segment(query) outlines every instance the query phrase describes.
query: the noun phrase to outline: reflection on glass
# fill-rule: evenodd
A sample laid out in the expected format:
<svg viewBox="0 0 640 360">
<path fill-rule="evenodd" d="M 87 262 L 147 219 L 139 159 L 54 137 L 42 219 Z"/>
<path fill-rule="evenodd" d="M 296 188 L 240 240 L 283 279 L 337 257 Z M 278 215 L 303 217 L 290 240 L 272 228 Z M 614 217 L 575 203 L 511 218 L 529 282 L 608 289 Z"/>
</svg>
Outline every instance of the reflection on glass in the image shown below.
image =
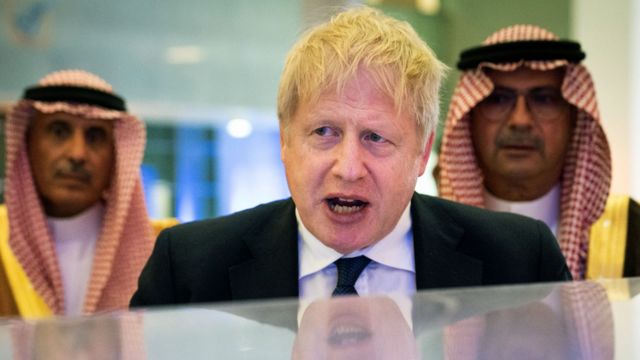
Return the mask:
<svg viewBox="0 0 640 360">
<path fill-rule="evenodd" d="M 451 359 L 521 359 L 525 360 L 544 359 L 613 359 L 614 347 L 613 316 L 605 287 L 596 283 L 568 283 L 559 285 L 545 298 L 521 306 L 493 311 L 483 315 L 469 318 L 445 328 L 445 343 Z"/>
<path fill-rule="evenodd" d="M 415 339 L 399 308 L 392 299 L 384 297 L 361 298 L 357 297 L 340 297 L 327 300 L 321 300 L 310 304 L 303 315 L 294 345 L 292 359 L 298 360 L 327 359 L 419 359 Z"/>
<path fill-rule="evenodd" d="M 344 297 L 314 301 L 305 308 L 297 325 L 296 320 L 300 303 L 294 300 L 204 305 L 120 313 L 110 313 L 84 317 L 70 318 L 61 317 L 37 321 L 14 319 L 0 319 L 0 358 L 25 359 L 250 359 L 285 359 L 304 360 L 327 359 L 445 359 L 450 360 L 519 359 L 614 359 L 614 344 L 617 358 L 634 358 L 633 346 L 621 346 L 620 340 L 630 342 L 638 338 L 637 328 L 631 326 L 614 335 L 614 312 L 617 324 L 637 314 L 638 298 L 632 299 L 640 287 L 640 278 L 627 285 L 628 297 L 615 299 L 616 312 L 612 311 L 611 286 L 604 287 L 594 282 L 492 287 L 419 292 L 412 298 L 411 310 L 405 309 L 406 304 L 387 297 Z"/>
<path fill-rule="evenodd" d="M 61 318 L 51 320 L 15 322 L 11 327 L 11 334 L 14 351 L 12 356 L 16 360 L 30 359 L 37 360 L 59 360 L 65 359 L 83 360 L 88 359 L 99 360 L 146 359 L 143 342 L 142 317 L 134 313 L 117 315 L 104 315 L 82 318 Z"/>
</svg>

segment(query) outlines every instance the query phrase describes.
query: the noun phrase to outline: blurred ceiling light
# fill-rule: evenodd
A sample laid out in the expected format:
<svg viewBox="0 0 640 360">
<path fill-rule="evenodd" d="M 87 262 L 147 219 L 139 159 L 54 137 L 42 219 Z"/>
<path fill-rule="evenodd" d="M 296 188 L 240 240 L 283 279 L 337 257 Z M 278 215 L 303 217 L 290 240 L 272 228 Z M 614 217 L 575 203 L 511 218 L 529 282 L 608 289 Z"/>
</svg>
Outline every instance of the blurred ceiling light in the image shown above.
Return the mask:
<svg viewBox="0 0 640 360">
<path fill-rule="evenodd" d="M 205 52 L 203 48 L 199 46 L 174 46 L 166 49 L 165 54 L 165 59 L 167 63 L 172 64 L 192 64 L 199 63 L 203 61 L 205 57 Z"/>
<path fill-rule="evenodd" d="M 425 15 L 436 15 L 440 11 L 441 5 L 441 0 L 365 0 L 365 4 L 372 6 L 387 5 L 401 7 L 408 7 L 415 8 L 419 12 Z"/>
<path fill-rule="evenodd" d="M 235 138 L 245 138 L 249 136 L 252 132 L 252 124 L 248 120 L 241 118 L 236 118 L 229 121 L 226 126 L 226 130 L 229 135 Z"/>
<path fill-rule="evenodd" d="M 418 11 L 426 15 L 434 15 L 438 13 L 440 9 L 440 0 L 415 0 L 415 6 Z"/>
</svg>

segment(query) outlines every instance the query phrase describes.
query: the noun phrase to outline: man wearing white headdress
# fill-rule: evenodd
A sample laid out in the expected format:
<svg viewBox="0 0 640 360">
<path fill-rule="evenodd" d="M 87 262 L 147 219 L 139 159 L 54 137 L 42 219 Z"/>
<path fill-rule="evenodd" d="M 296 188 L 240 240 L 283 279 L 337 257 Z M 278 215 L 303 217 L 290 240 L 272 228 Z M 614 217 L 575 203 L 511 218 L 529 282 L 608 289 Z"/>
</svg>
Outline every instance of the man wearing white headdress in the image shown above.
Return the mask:
<svg viewBox="0 0 640 360">
<path fill-rule="evenodd" d="M 482 45 L 462 52 L 458 66 L 463 71 L 453 95 L 446 122 L 439 161 L 438 183 L 440 195 L 445 198 L 493 210 L 514 212 L 544 221 L 555 233 L 574 279 L 631 276 L 640 276 L 640 207 L 627 196 L 610 197 L 605 211 L 611 180 L 611 163 L 609 146 L 601 125 L 594 86 L 589 72 L 581 62 L 585 57 L 579 43 L 560 39 L 551 32 L 533 25 L 516 25 L 499 30 L 487 38 Z"/>
<path fill-rule="evenodd" d="M 145 126 L 141 120 L 127 113 L 124 100 L 114 93 L 110 85 L 93 74 L 78 70 L 67 70 L 52 73 L 40 80 L 38 84 L 25 90 L 23 98 L 10 111 L 6 120 L 6 163 L 5 206 L 0 207 L 0 315 L 19 315 L 25 317 L 83 314 L 126 307 L 141 269 L 152 247 L 153 236 L 144 201 L 140 173 L 145 144 Z"/>
</svg>

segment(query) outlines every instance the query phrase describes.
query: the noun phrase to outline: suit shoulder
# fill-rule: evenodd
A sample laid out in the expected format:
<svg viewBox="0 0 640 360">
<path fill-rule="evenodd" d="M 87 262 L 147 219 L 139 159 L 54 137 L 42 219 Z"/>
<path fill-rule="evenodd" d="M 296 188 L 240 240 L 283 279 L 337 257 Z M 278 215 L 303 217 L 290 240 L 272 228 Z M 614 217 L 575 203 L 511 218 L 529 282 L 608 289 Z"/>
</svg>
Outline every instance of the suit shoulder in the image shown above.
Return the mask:
<svg viewBox="0 0 640 360">
<path fill-rule="evenodd" d="M 497 226 L 502 230 L 509 231 L 524 232 L 539 231 L 540 226 L 547 227 L 541 222 L 525 216 L 513 213 L 493 211 L 448 200 L 431 196 L 418 194 L 414 198 L 414 205 L 417 211 L 424 211 L 428 208 L 428 212 L 435 212 L 447 217 L 452 221 L 468 229 L 473 228 L 477 230 L 485 229 L 489 231 L 495 231 Z"/>
<path fill-rule="evenodd" d="M 253 229 L 273 220 L 274 217 L 277 217 L 294 209 L 293 203 L 291 199 L 285 199 L 259 205 L 253 208 L 244 210 L 224 216 L 184 223 L 172 227 L 164 231 L 170 232 L 170 237 L 211 239 L 215 235 L 219 236 L 223 233 L 225 238 L 235 238 Z"/>
<path fill-rule="evenodd" d="M 556 239 L 544 222 L 516 214 L 503 212 L 496 212 L 429 196 L 419 195 L 414 197 L 412 205 L 415 218 L 422 223 L 413 225 L 419 227 L 420 233 L 428 234 L 433 238 L 439 237 L 450 247 L 466 255 L 481 261 L 483 265 L 483 280 L 485 284 L 513 283 L 537 281 L 557 281 L 570 279 L 570 275 Z"/>
</svg>

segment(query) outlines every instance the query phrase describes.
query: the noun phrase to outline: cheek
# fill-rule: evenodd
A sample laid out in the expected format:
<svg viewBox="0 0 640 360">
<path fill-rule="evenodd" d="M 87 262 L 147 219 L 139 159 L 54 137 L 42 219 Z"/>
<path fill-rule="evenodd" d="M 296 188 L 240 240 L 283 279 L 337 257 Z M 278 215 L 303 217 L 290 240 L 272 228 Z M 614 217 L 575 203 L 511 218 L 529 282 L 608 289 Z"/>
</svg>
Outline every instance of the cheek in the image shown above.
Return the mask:
<svg viewBox="0 0 640 360">
<path fill-rule="evenodd" d="M 43 151 L 42 147 L 34 146 L 30 146 L 28 150 L 28 156 L 32 172 L 34 177 L 42 179 L 47 176 L 48 172 L 47 170 L 52 166 L 54 154 L 49 151 Z"/>
<path fill-rule="evenodd" d="M 563 157 L 569 149 L 572 135 L 572 128 L 568 125 L 566 126 L 557 126 L 549 127 L 545 129 L 545 135 L 547 151 L 552 155 L 556 155 L 558 157 Z"/>
<path fill-rule="evenodd" d="M 109 183 L 111 179 L 111 175 L 115 168 L 115 159 L 114 155 L 112 151 L 101 153 L 95 155 L 95 172 L 96 180 L 100 188 L 106 187 Z"/>
<path fill-rule="evenodd" d="M 306 188 L 309 183 L 313 180 L 313 163 L 314 165 L 313 157 L 307 157 L 305 158 L 289 147 L 284 147 L 281 155 L 285 171 L 285 173 L 290 190 L 295 197 L 299 196 L 302 189 Z"/>
<path fill-rule="evenodd" d="M 416 154 L 411 153 L 400 157 L 394 161 L 374 161 L 370 162 L 368 167 L 371 176 L 376 185 L 380 190 L 382 196 L 393 194 L 394 198 L 400 194 L 404 194 L 407 192 L 413 192 L 418 176 L 420 176 L 422 162 L 420 158 L 410 158 Z"/>
<path fill-rule="evenodd" d="M 491 126 L 487 125 L 479 126 L 473 124 L 473 122 L 470 126 L 471 136 L 474 148 L 476 153 L 480 156 L 491 153 L 494 146 L 496 134 L 497 134 L 498 128 L 497 126 Z"/>
<path fill-rule="evenodd" d="M 330 156 L 327 152 L 315 149 L 308 144 L 302 143 L 289 143 L 289 145 L 285 146 L 282 151 L 283 164 L 289 173 L 296 178 L 303 178 L 320 172 L 320 170 L 327 161 Z"/>
</svg>

